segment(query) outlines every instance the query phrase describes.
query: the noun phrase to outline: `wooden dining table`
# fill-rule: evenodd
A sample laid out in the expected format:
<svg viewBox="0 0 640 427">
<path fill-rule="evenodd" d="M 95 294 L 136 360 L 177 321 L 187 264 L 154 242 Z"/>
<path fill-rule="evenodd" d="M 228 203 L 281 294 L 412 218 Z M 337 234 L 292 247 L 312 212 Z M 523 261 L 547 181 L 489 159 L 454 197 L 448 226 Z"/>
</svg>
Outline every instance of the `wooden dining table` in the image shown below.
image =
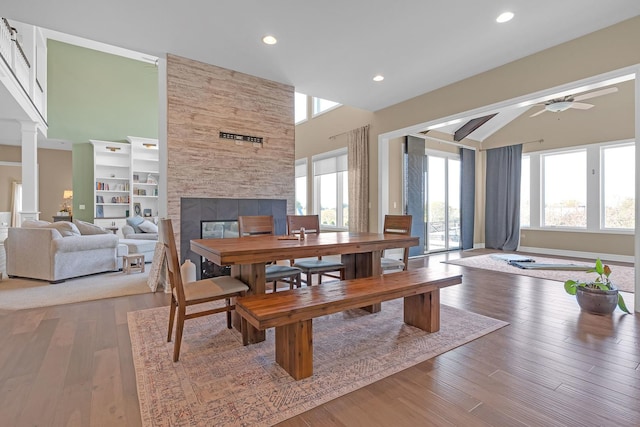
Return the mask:
<svg viewBox="0 0 640 427">
<path fill-rule="evenodd" d="M 419 238 L 400 234 L 333 232 L 307 235 L 304 240 L 294 239 L 289 236 L 263 236 L 217 239 L 193 239 L 190 243 L 190 250 L 220 266 L 231 265 L 231 275 L 240 279 L 250 287 L 249 294 L 264 294 L 266 289 L 265 268 L 267 264 L 276 260 L 285 260 L 334 255 L 340 255 L 345 268 L 345 279 L 368 277 L 382 274 L 380 263 L 382 252 L 387 249 L 406 248 L 419 245 Z M 251 343 L 265 341 L 265 332 L 251 327 L 248 336 Z M 366 308 L 373 312 L 381 310 L 379 304 Z M 234 315 L 234 327 L 240 328 L 240 318 Z"/>
</svg>

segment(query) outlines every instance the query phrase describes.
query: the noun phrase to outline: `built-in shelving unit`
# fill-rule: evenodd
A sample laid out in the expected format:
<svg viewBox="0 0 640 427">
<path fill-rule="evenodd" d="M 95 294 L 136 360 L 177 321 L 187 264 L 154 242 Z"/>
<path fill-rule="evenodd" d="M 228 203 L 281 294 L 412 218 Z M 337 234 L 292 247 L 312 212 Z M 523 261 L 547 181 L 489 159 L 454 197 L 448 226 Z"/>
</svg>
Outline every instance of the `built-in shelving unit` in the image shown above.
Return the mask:
<svg viewBox="0 0 640 427">
<path fill-rule="evenodd" d="M 136 215 L 154 217 L 158 215 L 158 190 L 159 170 L 158 141 L 154 139 L 135 137 L 127 137 L 128 143 L 94 140 L 90 141 L 94 148 L 94 223 L 103 226 L 116 226 L 120 228 L 125 224 L 127 217 Z"/>
<path fill-rule="evenodd" d="M 152 216 L 154 217 L 158 215 L 158 191 L 159 169 L 158 141 L 154 139 L 135 137 L 127 137 L 131 145 L 132 173 L 132 196 L 133 208 L 132 212 L 144 216 Z M 137 212 L 137 207 L 141 209 Z"/>
</svg>

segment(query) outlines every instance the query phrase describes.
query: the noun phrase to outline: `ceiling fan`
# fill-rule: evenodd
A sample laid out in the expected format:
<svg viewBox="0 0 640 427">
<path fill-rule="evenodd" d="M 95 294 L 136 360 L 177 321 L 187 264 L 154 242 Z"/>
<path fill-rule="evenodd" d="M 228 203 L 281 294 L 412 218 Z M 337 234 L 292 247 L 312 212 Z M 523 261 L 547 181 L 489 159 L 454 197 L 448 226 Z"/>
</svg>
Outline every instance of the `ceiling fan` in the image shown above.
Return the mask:
<svg viewBox="0 0 640 427">
<path fill-rule="evenodd" d="M 530 117 L 538 116 L 546 111 L 553 112 L 560 112 L 572 108 L 584 110 L 592 108 L 595 105 L 586 103 L 578 102 L 588 99 L 616 92 L 618 91 L 618 87 L 611 87 L 575 96 L 569 95 L 559 98 L 552 99 L 542 104 L 534 104 L 545 107 L 543 109 L 531 115 Z"/>
</svg>

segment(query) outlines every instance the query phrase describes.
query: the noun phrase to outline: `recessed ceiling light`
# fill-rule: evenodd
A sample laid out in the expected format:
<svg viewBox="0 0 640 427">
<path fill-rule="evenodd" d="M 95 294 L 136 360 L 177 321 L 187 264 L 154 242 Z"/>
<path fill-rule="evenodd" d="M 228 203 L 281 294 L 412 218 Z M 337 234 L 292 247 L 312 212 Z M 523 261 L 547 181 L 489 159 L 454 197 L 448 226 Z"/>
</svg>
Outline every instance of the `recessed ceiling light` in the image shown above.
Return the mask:
<svg viewBox="0 0 640 427">
<path fill-rule="evenodd" d="M 509 21 L 514 18 L 514 13 L 510 12 L 503 12 L 497 17 L 496 22 L 500 23 L 504 23 Z"/>
<path fill-rule="evenodd" d="M 271 35 L 267 35 L 262 38 L 263 43 L 264 43 L 268 45 L 273 45 L 277 43 L 277 39 L 273 36 Z"/>
<path fill-rule="evenodd" d="M 384 76 L 380 75 L 377 75 L 373 77 L 373 80 L 377 82 L 380 82 L 384 80 Z"/>
</svg>

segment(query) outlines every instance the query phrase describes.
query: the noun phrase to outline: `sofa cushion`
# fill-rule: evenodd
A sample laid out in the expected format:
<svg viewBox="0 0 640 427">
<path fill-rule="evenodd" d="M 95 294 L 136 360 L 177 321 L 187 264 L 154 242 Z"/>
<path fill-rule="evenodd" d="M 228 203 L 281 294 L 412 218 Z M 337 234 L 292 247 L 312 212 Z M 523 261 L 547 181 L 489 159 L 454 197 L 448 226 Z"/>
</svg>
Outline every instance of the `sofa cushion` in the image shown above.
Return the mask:
<svg viewBox="0 0 640 427">
<path fill-rule="evenodd" d="M 47 221 L 41 220 L 33 220 L 29 219 L 23 221 L 21 227 L 26 228 L 36 228 L 45 227 L 51 224 L 52 223 Z"/>
<path fill-rule="evenodd" d="M 81 234 L 76 225 L 68 221 L 60 221 L 51 223 L 46 221 L 34 220 L 26 220 L 22 223 L 23 228 L 50 228 L 55 229 L 64 237 L 76 236 L 80 236 Z"/>
<path fill-rule="evenodd" d="M 79 230 L 76 225 L 71 222 L 67 221 L 57 221 L 59 222 L 54 222 L 43 228 L 52 228 L 58 230 L 63 237 L 80 236 L 81 234 Z"/>
<path fill-rule="evenodd" d="M 158 233 L 158 226 L 150 221 L 146 220 L 145 220 L 139 224 L 139 227 L 142 232 L 147 233 Z"/>
<path fill-rule="evenodd" d="M 126 220 L 128 225 L 129 225 L 133 228 L 135 233 L 139 233 L 142 232 L 139 227 L 139 226 L 143 221 L 144 223 L 144 218 L 140 216 L 136 216 L 127 218 Z"/>
<path fill-rule="evenodd" d="M 106 230 L 102 227 L 91 223 L 79 220 L 74 219 L 72 224 L 75 224 L 79 231 L 81 235 L 86 235 L 107 234 L 111 231 Z"/>
</svg>

